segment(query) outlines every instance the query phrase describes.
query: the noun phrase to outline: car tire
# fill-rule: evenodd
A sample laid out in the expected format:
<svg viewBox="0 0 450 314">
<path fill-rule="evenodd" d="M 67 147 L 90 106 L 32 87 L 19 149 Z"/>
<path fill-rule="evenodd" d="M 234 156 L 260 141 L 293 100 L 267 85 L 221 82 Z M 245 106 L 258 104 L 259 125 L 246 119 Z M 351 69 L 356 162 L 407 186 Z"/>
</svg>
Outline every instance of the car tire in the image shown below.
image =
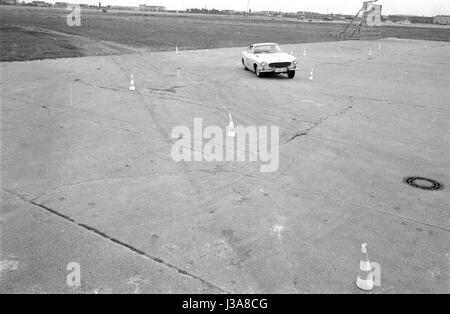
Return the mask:
<svg viewBox="0 0 450 314">
<path fill-rule="evenodd" d="M 288 78 L 292 79 L 295 78 L 296 72 L 294 71 L 289 71 L 287 72 Z"/>
<path fill-rule="evenodd" d="M 261 78 L 263 77 L 263 73 L 261 73 L 258 66 L 256 64 L 255 66 L 255 72 L 257 76 L 257 77 Z"/>
<path fill-rule="evenodd" d="M 242 64 L 244 68 L 244 70 L 249 71 L 249 70 L 246 66 L 243 58 L 242 60 Z"/>
</svg>

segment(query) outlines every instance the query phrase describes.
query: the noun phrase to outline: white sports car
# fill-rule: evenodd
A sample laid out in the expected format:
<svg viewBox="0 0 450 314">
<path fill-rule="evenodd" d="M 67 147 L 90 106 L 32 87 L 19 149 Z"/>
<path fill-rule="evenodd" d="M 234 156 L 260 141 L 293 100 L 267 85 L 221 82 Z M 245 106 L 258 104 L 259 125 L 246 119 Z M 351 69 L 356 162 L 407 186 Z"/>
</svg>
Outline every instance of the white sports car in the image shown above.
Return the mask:
<svg viewBox="0 0 450 314">
<path fill-rule="evenodd" d="M 286 73 L 290 79 L 294 78 L 297 70 L 298 61 L 291 53 L 284 53 L 276 43 L 263 43 L 250 46 L 247 50 L 242 52 L 242 64 L 245 69 L 248 70 L 254 71 L 259 78 L 265 73 Z"/>
</svg>

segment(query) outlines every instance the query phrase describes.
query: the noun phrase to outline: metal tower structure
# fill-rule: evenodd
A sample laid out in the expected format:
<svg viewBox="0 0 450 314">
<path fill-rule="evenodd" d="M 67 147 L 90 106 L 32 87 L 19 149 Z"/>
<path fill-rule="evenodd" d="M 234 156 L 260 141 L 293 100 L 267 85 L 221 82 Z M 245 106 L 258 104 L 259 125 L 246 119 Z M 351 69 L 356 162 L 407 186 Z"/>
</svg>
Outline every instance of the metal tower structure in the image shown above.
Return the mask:
<svg viewBox="0 0 450 314">
<path fill-rule="evenodd" d="M 373 0 L 364 2 L 362 7 L 345 27 L 344 30 L 336 34 L 337 39 L 379 39 L 381 36 L 377 26 L 379 26 L 381 22 L 381 6 L 377 6 L 378 8 L 372 5 L 379 0 Z"/>
</svg>

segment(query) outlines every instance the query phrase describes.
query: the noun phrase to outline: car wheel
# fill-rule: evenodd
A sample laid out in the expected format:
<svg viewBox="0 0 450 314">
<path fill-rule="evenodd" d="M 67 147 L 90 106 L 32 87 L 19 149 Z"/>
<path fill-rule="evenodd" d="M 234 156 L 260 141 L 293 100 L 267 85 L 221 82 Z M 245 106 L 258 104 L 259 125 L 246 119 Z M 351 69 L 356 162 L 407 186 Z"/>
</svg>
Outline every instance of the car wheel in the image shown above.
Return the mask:
<svg viewBox="0 0 450 314">
<path fill-rule="evenodd" d="M 287 74 L 290 79 L 293 79 L 295 77 L 296 73 L 295 71 L 288 71 L 288 73 Z"/>
<path fill-rule="evenodd" d="M 263 73 L 261 73 L 259 68 L 256 64 L 255 66 L 255 72 L 257 76 L 257 77 L 261 78 L 263 75 Z"/>
<path fill-rule="evenodd" d="M 245 64 L 244 59 L 242 59 L 242 64 L 245 70 L 248 71 L 248 69 Z"/>
</svg>

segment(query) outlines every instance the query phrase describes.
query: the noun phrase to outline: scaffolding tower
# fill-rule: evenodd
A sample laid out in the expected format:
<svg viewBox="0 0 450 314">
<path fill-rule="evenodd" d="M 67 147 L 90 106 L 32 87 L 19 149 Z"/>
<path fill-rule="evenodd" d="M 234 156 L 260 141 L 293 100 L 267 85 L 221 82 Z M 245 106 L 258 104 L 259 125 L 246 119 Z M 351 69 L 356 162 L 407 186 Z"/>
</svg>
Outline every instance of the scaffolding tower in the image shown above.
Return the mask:
<svg viewBox="0 0 450 314">
<path fill-rule="evenodd" d="M 381 33 L 379 27 L 381 24 L 381 6 L 379 5 L 376 6 L 373 4 L 379 0 L 373 0 L 364 2 L 362 7 L 345 27 L 344 30 L 336 34 L 337 39 L 352 40 L 376 40 L 381 38 Z"/>
</svg>

